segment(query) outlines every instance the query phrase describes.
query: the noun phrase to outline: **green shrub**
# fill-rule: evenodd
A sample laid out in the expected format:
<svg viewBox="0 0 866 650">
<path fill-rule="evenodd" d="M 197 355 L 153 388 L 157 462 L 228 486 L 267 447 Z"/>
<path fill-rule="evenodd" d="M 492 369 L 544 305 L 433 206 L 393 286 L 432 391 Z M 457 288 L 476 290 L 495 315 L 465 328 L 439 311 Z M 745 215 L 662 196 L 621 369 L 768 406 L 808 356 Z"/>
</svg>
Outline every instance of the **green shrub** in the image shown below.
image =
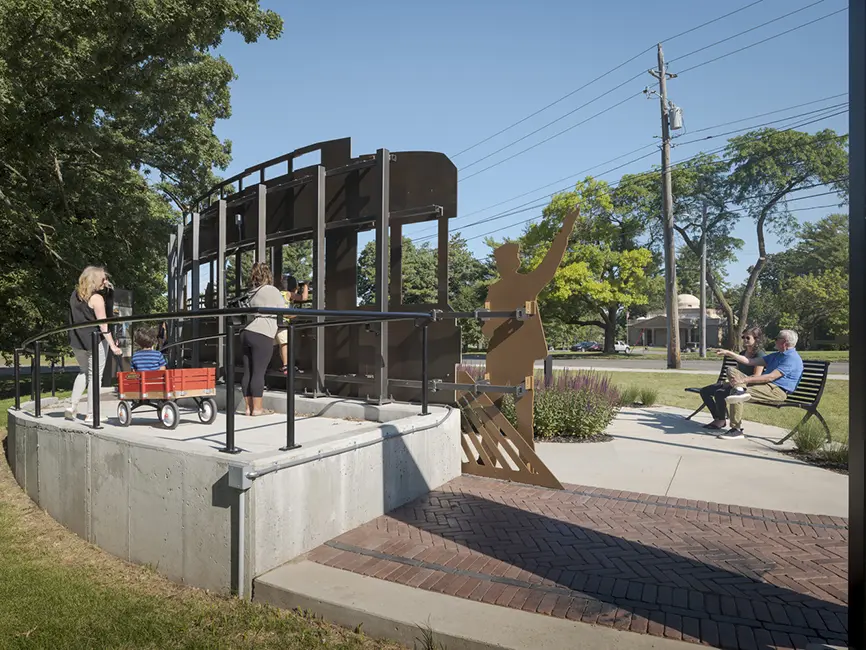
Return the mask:
<svg viewBox="0 0 866 650">
<path fill-rule="evenodd" d="M 640 395 L 641 389 L 636 385 L 628 385 L 620 389 L 620 406 L 627 407 L 634 405 L 637 401 Z"/>
<path fill-rule="evenodd" d="M 802 425 L 792 439 L 797 449 L 803 453 L 811 453 L 821 449 L 827 439 L 823 428 L 816 419 L 811 419 Z"/>
<path fill-rule="evenodd" d="M 546 388 L 540 381 L 534 395 L 534 431 L 536 439 L 545 440 L 559 437 L 588 438 L 604 432 L 617 413 L 620 402 L 620 394 L 607 378 L 591 372 L 582 371 L 572 372 L 555 373 L 553 384 Z M 503 415 L 516 427 L 516 415 L 513 398 L 509 394 L 503 398 L 502 409 Z"/>
<path fill-rule="evenodd" d="M 641 404 L 645 407 L 652 407 L 658 401 L 659 392 L 657 388 L 646 386 L 640 388 L 639 397 Z"/>
<path fill-rule="evenodd" d="M 847 441 L 843 442 L 835 443 L 830 443 L 823 448 L 817 454 L 824 460 L 835 464 L 848 466 L 849 446 Z"/>
</svg>

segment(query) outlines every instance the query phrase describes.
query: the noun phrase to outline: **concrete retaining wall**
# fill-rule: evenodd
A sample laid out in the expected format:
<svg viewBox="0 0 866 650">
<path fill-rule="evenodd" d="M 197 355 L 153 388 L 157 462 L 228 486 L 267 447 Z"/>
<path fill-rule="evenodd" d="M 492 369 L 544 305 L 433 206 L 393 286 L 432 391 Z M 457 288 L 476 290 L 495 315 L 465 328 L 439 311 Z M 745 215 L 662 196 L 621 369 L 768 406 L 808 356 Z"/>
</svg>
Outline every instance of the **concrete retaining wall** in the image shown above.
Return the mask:
<svg viewBox="0 0 866 650">
<path fill-rule="evenodd" d="M 125 560 L 150 565 L 172 580 L 224 593 L 237 588 L 238 565 L 238 505 L 240 492 L 229 486 L 229 465 L 243 466 L 245 472 L 260 473 L 245 494 L 244 533 L 244 594 L 249 594 L 252 579 L 340 534 L 420 496 L 460 475 L 459 411 L 435 407 L 429 416 L 417 416 L 417 407 L 393 405 L 378 407 L 346 404 L 344 400 L 297 400 L 316 403 L 306 409 L 328 409 L 332 417 L 347 408 L 388 421 L 376 428 L 323 445 L 307 447 L 245 462 L 244 454 L 232 456 L 185 449 L 154 437 L 108 425 L 99 432 L 66 423 L 57 411 L 37 420 L 28 412 L 33 406 L 25 403 L 22 411 L 9 411 L 8 459 L 17 482 L 40 507 L 79 536 Z M 51 405 L 44 399 L 43 410 Z"/>
</svg>

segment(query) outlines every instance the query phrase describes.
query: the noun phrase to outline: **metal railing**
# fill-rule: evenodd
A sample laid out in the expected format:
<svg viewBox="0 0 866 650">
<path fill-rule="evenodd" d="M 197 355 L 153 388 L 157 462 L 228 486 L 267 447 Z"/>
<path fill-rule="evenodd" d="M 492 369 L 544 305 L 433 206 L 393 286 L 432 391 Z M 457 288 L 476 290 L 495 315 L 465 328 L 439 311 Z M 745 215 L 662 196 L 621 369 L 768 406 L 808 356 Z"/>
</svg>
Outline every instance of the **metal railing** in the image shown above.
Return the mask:
<svg viewBox="0 0 866 650">
<path fill-rule="evenodd" d="M 292 317 L 288 323 L 280 322 L 278 326 L 288 330 L 288 358 L 286 384 L 287 396 L 286 445 L 281 450 L 296 449 L 294 408 L 296 379 L 294 342 L 296 330 L 399 321 L 415 321 L 421 329 L 421 379 L 417 382 L 413 380 L 393 380 L 394 385 L 421 388 L 421 415 L 429 415 L 429 392 L 431 387 L 435 390 L 458 390 L 520 394 L 524 386 L 495 386 L 487 384 L 464 384 L 430 380 L 428 370 L 428 328 L 431 322 L 449 319 L 474 319 L 511 318 L 523 320 L 529 317 L 525 310 L 503 311 L 478 310 L 470 312 L 444 312 L 436 309 L 426 312 L 375 312 L 363 310 L 325 310 L 257 307 L 245 307 L 162 313 L 115 317 L 64 326 L 43 332 L 26 340 L 14 352 L 15 410 L 21 410 L 21 355 L 32 347 L 33 355 L 31 388 L 33 395 L 35 417 L 42 418 L 41 389 L 41 364 L 42 342 L 46 338 L 74 330 L 97 327 L 91 334 L 92 359 L 91 364 L 92 381 L 88 389 L 92 395 L 92 429 L 100 429 L 100 356 L 99 344 L 102 333 L 98 326 L 128 323 L 194 320 L 219 317 L 248 316 L 274 316 L 282 321 L 287 315 Z M 225 337 L 226 433 L 226 446 L 219 451 L 235 454 L 241 451 L 235 444 L 235 380 L 234 347 L 235 325 L 227 318 L 225 332 L 210 336 L 173 342 L 163 348 L 179 346 L 215 338 Z M 54 380 L 52 363 L 52 394 L 54 394 Z M 308 319 L 312 322 L 299 322 Z"/>
</svg>

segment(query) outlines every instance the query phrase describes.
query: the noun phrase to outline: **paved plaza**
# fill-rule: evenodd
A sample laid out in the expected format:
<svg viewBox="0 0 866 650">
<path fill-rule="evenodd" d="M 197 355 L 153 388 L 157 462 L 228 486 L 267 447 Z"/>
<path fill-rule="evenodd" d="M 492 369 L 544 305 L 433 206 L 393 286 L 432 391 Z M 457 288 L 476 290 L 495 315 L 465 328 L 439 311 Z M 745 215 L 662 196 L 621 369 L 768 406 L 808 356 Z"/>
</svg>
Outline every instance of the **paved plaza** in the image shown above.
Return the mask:
<svg viewBox="0 0 866 650">
<path fill-rule="evenodd" d="M 358 574 L 439 593 L 568 620 L 730 649 L 777 648 L 804 648 L 810 643 L 827 642 L 845 646 L 847 635 L 847 519 L 825 515 L 809 515 L 573 485 L 559 491 L 463 476 L 411 503 L 332 540 L 310 553 L 309 560 Z"/>
</svg>

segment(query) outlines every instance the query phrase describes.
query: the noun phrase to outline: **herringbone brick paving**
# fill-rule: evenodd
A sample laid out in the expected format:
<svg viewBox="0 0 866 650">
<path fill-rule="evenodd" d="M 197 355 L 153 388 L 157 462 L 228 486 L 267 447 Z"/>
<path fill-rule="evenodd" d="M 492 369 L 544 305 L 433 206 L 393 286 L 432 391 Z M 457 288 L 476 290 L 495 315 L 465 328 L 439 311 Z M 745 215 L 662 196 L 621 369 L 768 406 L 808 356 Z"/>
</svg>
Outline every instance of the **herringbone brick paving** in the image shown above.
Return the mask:
<svg viewBox="0 0 866 650">
<path fill-rule="evenodd" d="M 526 611 L 730 649 L 797 648 L 820 642 L 845 645 L 847 641 L 847 520 L 835 517 L 797 514 L 576 486 L 558 492 L 465 475 L 409 504 L 314 549 L 309 559 L 334 567 L 419 588 Z"/>
</svg>

